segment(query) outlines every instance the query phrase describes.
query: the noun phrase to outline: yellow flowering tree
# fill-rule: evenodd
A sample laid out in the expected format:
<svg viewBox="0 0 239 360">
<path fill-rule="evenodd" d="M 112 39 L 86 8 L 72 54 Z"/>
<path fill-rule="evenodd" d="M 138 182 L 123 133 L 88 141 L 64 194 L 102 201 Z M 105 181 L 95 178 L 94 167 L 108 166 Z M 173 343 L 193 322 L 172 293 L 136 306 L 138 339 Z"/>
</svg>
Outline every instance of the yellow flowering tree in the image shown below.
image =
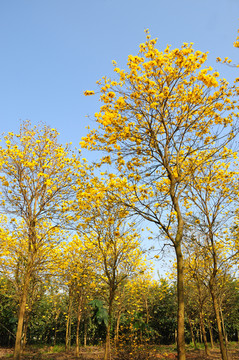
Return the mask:
<svg viewBox="0 0 239 360">
<path fill-rule="evenodd" d="M 103 104 L 99 112 L 94 115 L 99 126 L 98 129 L 90 131 L 88 135 L 82 139 L 81 145 L 86 148 L 103 151 L 107 153 L 101 160 L 102 164 L 115 164 L 122 177 L 122 188 L 128 188 L 128 192 L 125 196 L 124 203 L 135 213 L 157 225 L 165 238 L 170 240 L 175 250 L 177 262 L 178 310 L 178 356 L 180 360 L 185 360 L 184 320 L 183 265 L 182 245 L 184 226 L 182 211 L 187 202 L 183 195 L 190 178 L 200 163 L 204 163 L 234 136 L 235 127 L 233 121 L 235 103 L 234 97 L 234 88 L 229 88 L 226 80 L 219 78 L 219 73 L 204 65 L 208 55 L 199 51 L 194 51 L 191 44 L 185 44 L 179 49 L 171 50 L 168 45 L 164 51 L 159 51 L 156 47 L 156 40 L 147 35 L 147 41 L 140 45 L 139 55 L 135 56 L 129 55 L 128 60 L 128 71 L 119 69 L 114 61 L 115 71 L 119 77 L 117 81 L 112 80 L 105 77 L 98 82 L 101 93 L 100 98 Z"/>
<path fill-rule="evenodd" d="M 97 286 L 96 281 L 96 271 L 94 262 L 94 258 L 80 238 L 76 235 L 74 235 L 71 241 L 65 244 L 62 249 L 62 256 L 60 266 L 58 269 L 58 273 L 65 286 L 68 286 L 70 297 L 69 301 L 70 313 L 73 299 L 76 306 L 76 316 L 77 320 L 76 329 L 76 356 L 79 357 L 79 349 L 80 345 L 79 336 L 81 318 L 85 307 L 89 301 Z M 69 322 L 70 314 L 67 316 L 66 339 L 66 350 L 69 350 L 69 341 L 70 335 Z"/>
<path fill-rule="evenodd" d="M 11 284 L 15 290 L 15 298 L 17 303 L 18 317 L 20 308 L 22 295 L 26 279 L 26 272 L 28 270 L 28 261 L 30 256 L 29 252 L 28 235 L 28 231 L 23 220 L 9 222 L 5 216 L 5 226 L 1 223 L 2 229 L 0 239 L 1 258 L 0 263 L 0 274 L 3 278 L 7 278 L 9 283 Z M 35 254 L 34 263 L 32 264 L 31 277 L 27 291 L 23 325 L 21 340 L 21 346 L 23 351 L 24 349 L 26 341 L 27 330 L 32 310 L 39 296 L 39 292 L 43 288 L 47 288 L 49 279 L 49 274 L 53 272 L 53 264 L 57 262 L 59 254 L 58 255 L 57 247 L 59 243 L 59 238 L 64 238 L 64 232 L 60 229 L 57 228 L 53 230 L 48 234 L 44 233 L 46 228 L 49 228 L 53 225 L 47 221 L 42 222 L 44 223 L 37 223 L 36 230 L 38 237 L 44 236 L 44 244 L 42 241 L 40 251 Z M 3 230 L 8 226 L 8 231 L 3 234 Z"/>
<path fill-rule="evenodd" d="M 207 342 L 206 332 L 205 327 L 205 316 L 206 312 L 205 308 L 208 302 L 209 294 L 210 296 L 207 282 L 208 274 L 210 266 L 208 266 L 208 258 L 205 254 L 205 248 L 204 251 L 195 238 L 192 238 L 186 251 L 184 264 L 185 268 L 185 280 L 187 284 L 185 291 L 186 296 L 187 300 L 187 308 L 186 312 L 188 317 L 192 339 L 196 348 L 195 339 L 193 329 L 193 320 L 190 312 L 196 312 L 199 319 L 199 325 L 201 330 L 206 356 L 209 352 Z"/>
<path fill-rule="evenodd" d="M 200 326 L 202 333 L 206 353 L 208 353 L 205 325 L 206 319 L 212 346 L 213 348 L 213 340 L 210 323 L 212 319 L 215 319 L 220 347 L 222 359 L 230 359 L 227 346 L 227 337 L 225 329 L 223 313 L 223 307 L 225 304 L 225 294 L 229 284 L 233 278 L 233 274 L 230 262 L 227 260 L 230 253 L 230 249 L 227 245 L 214 241 L 213 247 L 207 235 L 200 233 L 194 229 L 194 234 L 197 233 L 187 247 L 185 258 L 185 277 L 189 289 L 193 287 L 192 294 L 187 294 L 188 301 L 192 301 L 193 296 L 194 297 L 193 301 L 199 314 Z M 215 267 L 215 257 L 216 259 L 216 270 Z"/>
<path fill-rule="evenodd" d="M 21 341 L 24 318 L 26 310 L 28 293 L 33 277 L 46 262 L 49 255 L 53 256 L 55 245 L 60 241 L 62 236 L 60 228 L 70 220 L 71 216 L 69 212 L 73 203 L 73 189 L 76 167 L 80 167 L 79 160 L 74 154 L 70 153 L 69 146 L 64 147 L 57 143 L 57 131 L 46 126 L 31 126 L 30 122 L 24 122 L 21 126 L 18 134 L 9 133 L 4 137 L 5 147 L 0 147 L 1 171 L 1 196 L 0 203 L 2 211 L 6 213 L 9 221 L 21 221 L 21 229 L 14 232 L 14 237 L 24 249 L 24 267 L 22 275 L 22 284 L 19 299 L 18 324 L 17 328 L 14 359 L 19 360 L 21 352 Z"/>
<path fill-rule="evenodd" d="M 211 295 L 217 326 L 222 359 L 226 360 L 228 355 L 224 344 L 223 335 L 222 322 L 218 297 L 220 284 L 220 267 L 224 259 L 224 263 L 231 254 L 232 241 L 228 241 L 228 236 L 230 225 L 235 213 L 235 200 L 237 196 L 234 190 L 238 188 L 238 175 L 234 168 L 234 164 L 228 158 L 237 159 L 237 154 L 225 148 L 224 148 L 216 154 L 216 158 L 211 158 L 209 163 L 199 165 L 196 171 L 192 176 L 186 192 L 187 201 L 191 203 L 190 212 L 186 214 L 192 219 L 191 226 L 193 235 L 197 231 L 199 238 L 201 235 L 202 241 L 201 246 L 203 249 L 203 255 L 208 264 L 207 275 L 209 280 L 208 285 Z M 219 161 L 218 157 L 224 159 Z M 197 250 L 199 253 L 199 244 Z"/>
<path fill-rule="evenodd" d="M 102 181 L 96 177 L 92 177 L 85 185 L 85 188 L 78 192 L 79 203 L 82 219 L 79 223 L 78 232 L 81 233 L 82 239 L 87 250 L 90 253 L 94 263 L 94 268 L 96 272 L 96 279 L 106 291 L 106 299 L 108 310 L 108 320 L 106 338 L 106 342 L 104 359 L 107 360 L 110 356 L 110 334 L 112 322 L 113 307 L 119 286 L 124 284 L 125 280 L 135 275 L 141 271 L 144 272 L 145 268 L 144 258 L 140 249 L 139 236 L 133 224 L 126 221 L 128 212 L 124 205 L 121 204 L 111 195 L 109 190 L 111 186 L 107 181 Z M 82 203 L 85 203 L 84 210 L 82 208 Z"/>
</svg>

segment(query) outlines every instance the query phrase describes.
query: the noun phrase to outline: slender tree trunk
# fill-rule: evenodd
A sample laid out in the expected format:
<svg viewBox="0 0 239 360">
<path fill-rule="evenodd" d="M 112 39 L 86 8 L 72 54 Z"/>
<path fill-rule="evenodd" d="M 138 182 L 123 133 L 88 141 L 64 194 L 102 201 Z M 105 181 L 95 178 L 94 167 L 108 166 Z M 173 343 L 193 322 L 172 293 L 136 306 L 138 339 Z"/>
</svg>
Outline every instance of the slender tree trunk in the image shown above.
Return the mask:
<svg viewBox="0 0 239 360">
<path fill-rule="evenodd" d="M 204 323 L 203 308 L 203 304 L 205 300 L 205 296 L 203 301 L 203 298 L 201 290 L 201 283 L 198 278 L 198 275 L 196 274 L 197 281 L 197 285 L 199 298 L 199 312 L 200 324 L 201 334 L 202 336 L 205 349 L 205 354 L 208 355 L 208 347 L 206 333 Z"/>
<path fill-rule="evenodd" d="M 65 348 L 67 352 L 70 348 L 71 344 L 71 324 L 72 308 L 72 298 L 70 293 L 69 295 L 69 299 L 68 314 L 66 326 L 66 335 Z"/>
<path fill-rule="evenodd" d="M 209 234 L 209 238 L 211 243 L 213 259 L 213 270 L 209 283 L 209 287 L 211 294 L 216 320 L 218 332 L 219 341 L 222 360 L 228 360 L 226 348 L 224 343 L 220 315 L 219 308 L 216 285 L 216 278 L 218 271 L 217 259 L 217 255 L 214 242 L 213 233 L 211 229 L 210 228 Z"/>
<path fill-rule="evenodd" d="M 85 318 L 84 327 L 84 347 L 88 346 L 87 345 L 87 322 Z"/>
<path fill-rule="evenodd" d="M 209 320 L 208 322 L 208 326 L 210 337 L 211 348 L 214 349 L 214 343 L 213 336 L 212 327 Z"/>
<path fill-rule="evenodd" d="M 186 360 L 185 345 L 184 323 L 184 290 L 183 269 L 183 257 L 181 249 L 181 244 L 178 242 L 175 246 L 177 261 L 177 291 L 178 303 L 177 324 L 177 342 L 178 360 Z"/>
<path fill-rule="evenodd" d="M 200 309 L 200 324 L 203 340 L 203 341 L 205 348 L 205 352 L 207 356 L 208 354 L 208 349 L 207 340 L 205 328 L 204 324 L 204 320 L 202 311 Z"/>
<path fill-rule="evenodd" d="M 111 321 L 109 320 L 107 327 L 106 339 L 105 352 L 104 356 L 104 360 L 107 360 L 111 358 L 110 351 L 110 335 Z"/>
<path fill-rule="evenodd" d="M 196 334 L 196 338 L 198 343 L 200 343 L 200 334 L 199 329 L 197 329 Z"/>
<path fill-rule="evenodd" d="M 223 332 L 224 337 L 225 341 L 225 345 L 227 354 L 228 356 L 228 344 L 227 331 L 226 333 L 224 318 L 221 306 L 220 305 L 220 310 L 221 320 Z"/>
<path fill-rule="evenodd" d="M 56 344 L 57 334 L 57 322 L 56 320 L 54 331 L 54 337 L 53 346 L 57 345 Z"/>
<path fill-rule="evenodd" d="M 201 345 L 203 342 L 202 333 L 201 324 L 200 322 L 199 328 L 200 340 Z"/>
<path fill-rule="evenodd" d="M 24 352 L 27 341 L 28 324 L 29 322 L 32 305 L 33 299 L 32 293 L 31 295 L 31 304 L 29 304 L 30 300 L 29 299 L 28 301 L 28 309 L 25 313 L 23 328 L 22 334 L 21 349 L 22 347 L 21 351 Z M 28 294 L 28 300 L 29 298 L 29 296 Z"/>
<path fill-rule="evenodd" d="M 171 169 L 167 169 L 171 183 L 170 188 L 170 194 L 173 204 L 174 209 L 177 215 L 177 231 L 176 236 L 174 241 L 173 241 L 176 254 L 177 266 L 177 298 L 178 302 L 177 321 L 177 344 L 178 360 L 186 360 L 185 342 L 184 321 L 185 323 L 184 316 L 185 318 L 184 311 L 184 286 L 183 263 L 183 256 L 181 247 L 183 235 L 184 223 L 179 204 L 179 200 L 177 196 L 175 196 L 176 183 L 176 179 L 172 173 Z"/>
<path fill-rule="evenodd" d="M 119 328 L 121 315 L 121 311 L 119 311 L 117 315 L 116 323 L 115 336 L 115 344 L 116 348 L 118 346 L 119 338 Z"/>
<path fill-rule="evenodd" d="M 22 336 L 21 347 L 21 351 L 24 352 L 27 340 L 27 331 L 28 323 L 28 319 L 25 318 L 23 326 Z"/>
<path fill-rule="evenodd" d="M 79 338 L 79 334 L 80 324 L 82 312 L 82 298 L 79 299 L 77 315 L 77 320 L 76 337 L 76 357 L 79 357 L 79 345 L 80 343 Z"/>
<path fill-rule="evenodd" d="M 213 304 L 215 314 L 217 325 L 218 333 L 220 348 L 221 352 L 222 360 L 228 360 L 227 355 L 226 348 L 224 344 L 223 336 L 222 331 L 221 320 L 220 316 L 218 303 L 216 295 L 214 291 L 214 286 L 212 286 L 210 287 Z"/>
<path fill-rule="evenodd" d="M 111 359 L 110 342 L 111 338 L 110 340 L 111 321 L 112 321 L 112 309 L 114 297 L 114 293 L 113 289 L 110 289 L 109 303 L 108 316 L 108 321 L 106 337 L 105 352 L 104 356 L 104 360 L 106 360 Z"/>
<path fill-rule="evenodd" d="M 57 333 L 57 329 L 58 319 L 60 315 L 60 311 L 59 309 L 56 313 L 55 320 L 55 324 L 54 335 L 54 339 L 53 346 L 57 345 L 56 344 Z"/>
<path fill-rule="evenodd" d="M 188 317 L 190 328 L 191 335 L 193 344 L 194 344 L 194 348 L 196 349 L 197 345 L 196 347 L 196 343 L 193 329 L 192 321 L 190 316 L 188 316 Z"/>
<path fill-rule="evenodd" d="M 18 323 L 17 328 L 15 345 L 14 356 L 14 360 L 20 360 L 21 354 L 21 344 L 23 328 L 24 318 L 26 309 L 26 305 L 28 292 L 30 281 L 30 272 L 29 270 L 26 274 L 25 281 L 24 283 L 22 292 L 19 306 L 18 319 Z"/>
<path fill-rule="evenodd" d="M 54 337 L 53 346 L 57 345 L 56 344 L 57 331 L 56 324 L 55 326 L 54 333 Z"/>
</svg>

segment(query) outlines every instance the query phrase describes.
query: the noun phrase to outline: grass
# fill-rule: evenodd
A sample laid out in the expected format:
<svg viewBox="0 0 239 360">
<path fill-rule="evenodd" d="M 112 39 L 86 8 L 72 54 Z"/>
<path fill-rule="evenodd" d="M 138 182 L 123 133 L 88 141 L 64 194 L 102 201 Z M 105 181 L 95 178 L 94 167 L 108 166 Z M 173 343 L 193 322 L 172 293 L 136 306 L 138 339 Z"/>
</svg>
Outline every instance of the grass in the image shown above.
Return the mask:
<svg viewBox="0 0 239 360">
<path fill-rule="evenodd" d="M 133 346 L 129 353 L 125 347 L 120 354 L 114 353 L 115 360 L 128 360 L 132 359 L 141 360 L 150 360 L 154 359 L 163 360 L 176 359 L 176 354 L 177 352 L 175 344 L 170 345 L 151 345 L 141 348 Z M 53 346 L 35 346 L 37 345 L 27 346 L 26 351 L 21 360 L 66 360 L 64 359 L 75 360 L 75 348 L 73 345 L 70 352 L 65 352 L 65 348 L 64 344 L 60 344 Z M 102 360 L 103 358 L 104 349 L 99 346 L 89 346 L 80 349 L 81 355 L 81 359 L 88 360 Z M 195 349 L 192 343 L 186 345 L 187 359 L 201 360 L 207 358 L 204 353 L 204 345 L 200 343 L 197 349 Z M 236 342 L 230 342 L 228 347 L 231 354 L 233 354 L 233 359 L 239 359 L 239 344 Z M 210 344 L 208 344 L 210 352 L 214 359 L 220 359 L 220 353 L 218 344 L 215 344 L 215 350 L 210 350 Z M 13 359 L 13 353 L 7 353 L 7 351 L 1 359 Z"/>
<path fill-rule="evenodd" d="M 65 350 L 65 345 L 63 344 L 59 344 L 49 347 L 48 352 L 49 353 L 57 353 L 64 352 Z"/>
</svg>

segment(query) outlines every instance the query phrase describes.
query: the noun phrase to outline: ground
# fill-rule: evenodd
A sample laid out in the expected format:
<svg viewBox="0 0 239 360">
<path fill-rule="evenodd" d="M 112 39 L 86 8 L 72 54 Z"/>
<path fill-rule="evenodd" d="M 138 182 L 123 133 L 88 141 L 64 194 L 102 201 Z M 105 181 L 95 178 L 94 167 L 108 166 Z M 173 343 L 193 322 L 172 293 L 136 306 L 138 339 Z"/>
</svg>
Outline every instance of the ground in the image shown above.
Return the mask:
<svg viewBox="0 0 239 360">
<path fill-rule="evenodd" d="M 46 348 L 41 349 L 37 348 L 28 348 L 23 356 L 22 355 L 22 360 L 76 360 L 76 355 L 75 357 L 74 351 L 65 352 L 65 351 L 54 352 L 53 346 Z M 164 346 L 162 349 L 155 349 L 151 352 L 149 357 L 142 357 L 142 360 L 176 360 L 177 358 L 175 351 L 172 351 L 172 347 L 168 347 L 168 348 Z M 210 350 L 210 356 L 205 356 L 204 350 L 196 350 L 188 349 L 186 358 L 189 360 L 212 360 L 221 359 L 219 349 Z M 80 360 L 103 360 L 103 348 L 96 347 L 90 346 L 92 347 L 82 348 L 80 354 Z M 13 349 L 0 348 L 0 359 L 5 360 L 10 360 L 13 356 Z M 237 344 L 230 349 L 230 360 L 239 360 L 239 345 Z M 124 356 L 120 359 L 125 360 L 132 359 L 132 355 L 128 358 Z M 140 360 L 141 358 L 138 353 L 137 360 Z M 112 360 L 115 358 L 113 356 Z"/>
</svg>

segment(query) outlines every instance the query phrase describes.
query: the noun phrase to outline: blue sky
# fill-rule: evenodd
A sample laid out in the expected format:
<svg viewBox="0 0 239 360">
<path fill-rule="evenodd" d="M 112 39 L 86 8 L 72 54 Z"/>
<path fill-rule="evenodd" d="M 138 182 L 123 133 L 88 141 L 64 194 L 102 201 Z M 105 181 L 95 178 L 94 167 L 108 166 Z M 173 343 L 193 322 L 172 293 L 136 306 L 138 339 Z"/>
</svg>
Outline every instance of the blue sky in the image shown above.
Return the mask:
<svg viewBox="0 0 239 360">
<path fill-rule="evenodd" d="M 12 0 L 0 0 L 0 44 L 1 48 L 0 65 L 0 117 L 1 131 L 17 131 L 21 120 L 30 119 L 33 124 L 43 121 L 52 127 L 56 127 L 61 134 L 60 141 L 64 143 L 72 141 L 74 146 L 78 146 L 81 137 L 86 133 L 85 126 L 89 123 L 94 126 L 93 115 L 99 108 L 100 104 L 97 97 L 84 97 L 83 92 L 87 89 L 97 89 L 95 82 L 105 75 L 112 76 L 112 60 L 116 60 L 121 68 L 125 68 L 128 54 L 137 54 L 139 44 L 145 41 L 144 29 L 149 27 L 152 37 L 158 37 L 158 47 L 163 50 L 168 43 L 177 48 L 184 42 L 193 42 L 196 50 L 209 51 L 209 64 L 216 68 L 230 81 L 238 70 L 216 64 L 215 60 L 217 56 L 230 56 L 234 62 L 239 63 L 239 50 L 233 48 L 233 42 L 236 38 L 239 25 L 239 0 L 173 0 L 169 1 L 155 0 Z M 86 115 L 92 115 L 92 121 L 87 120 Z M 89 154 L 89 159 L 93 158 L 93 154 Z"/>
<path fill-rule="evenodd" d="M 100 104 L 97 97 L 85 97 L 82 93 L 86 90 L 97 90 L 96 81 L 105 75 L 112 76 L 112 60 L 116 60 L 120 67 L 125 68 L 128 54 L 137 54 L 139 44 L 145 41 L 144 29 L 149 28 L 151 36 L 158 38 L 158 48 L 163 50 L 168 43 L 175 47 L 180 47 L 183 42 L 193 42 L 196 50 L 209 51 L 208 64 L 216 68 L 222 76 L 230 81 L 238 75 L 239 69 L 232 68 L 216 63 L 216 57 L 230 57 L 234 63 L 239 63 L 239 49 L 232 48 L 239 26 L 239 0 L 233 0 L 143 0 L 0 0 L 0 45 L 1 49 L 0 64 L 0 116 L 1 132 L 17 131 L 21 120 L 30 119 L 34 125 L 41 121 L 57 129 L 61 133 L 60 142 L 72 142 L 74 146 L 78 146 L 81 137 L 86 134 L 86 125 L 94 126 L 93 114 L 99 110 Z M 87 155 L 90 161 L 96 156 L 92 153 Z M 85 116 L 91 115 L 91 121 Z"/>
</svg>

